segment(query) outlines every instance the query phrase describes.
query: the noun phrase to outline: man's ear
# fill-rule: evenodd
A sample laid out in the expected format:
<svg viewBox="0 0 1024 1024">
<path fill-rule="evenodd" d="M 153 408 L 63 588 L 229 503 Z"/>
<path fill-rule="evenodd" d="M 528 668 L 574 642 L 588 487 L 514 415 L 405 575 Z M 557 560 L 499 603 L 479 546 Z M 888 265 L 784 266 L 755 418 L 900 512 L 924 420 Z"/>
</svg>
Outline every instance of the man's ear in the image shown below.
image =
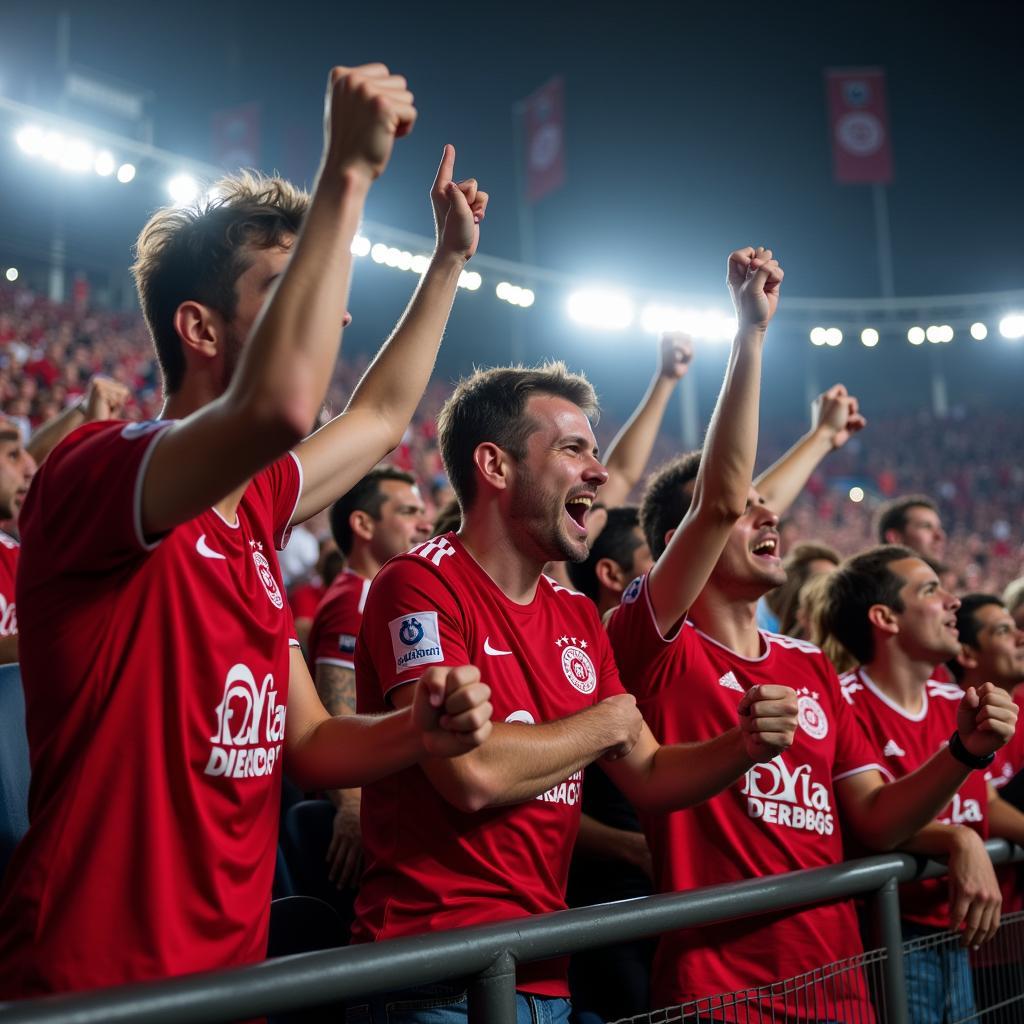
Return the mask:
<svg viewBox="0 0 1024 1024">
<path fill-rule="evenodd" d="M 904 541 L 897 529 L 889 529 L 884 532 L 883 538 L 883 542 L 890 545 L 903 545 Z"/>
<path fill-rule="evenodd" d="M 354 536 L 359 538 L 364 541 L 372 539 L 374 528 L 374 519 L 369 513 L 363 510 L 356 509 L 351 512 L 348 520 L 350 528 Z"/>
<path fill-rule="evenodd" d="M 180 304 L 175 312 L 173 322 L 177 334 L 187 352 L 192 352 L 199 356 L 211 359 L 215 357 L 220 348 L 225 326 L 222 315 L 199 302 L 190 300 Z"/>
<path fill-rule="evenodd" d="M 959 664 L 966 670 L 973 670 L 979 668 L 979 659 L 975 650 L 967 644 L 961 644 L 960 651 L 956 657 Z"/>
<path fill-rule="evenodd" d="M 896 636 L 899 632 L 898 620 L 896 614 L 890 607 L 883 604 L 873 604 L 868 610 L 867 614 L 869 622 L 873 627 L 890 636 Z"/>
<path fill-rule="evenodd" d="M 508 488 L 513 467 L 513 461 L 505 450 L 492 442 L 483 442 L 474 449 L 473 460 L 477 471 L 486 483 L 497 490 L 503 490 Z"/>
<path fill-rule="evenodd" d="M 666 548 L 670 542 L 676 531 L 677 527 L 673 527 L 665 533 L 664 537 L 664 541 Z"/>
<path fill-rule="evenodd" d="M 626 578 L 626 574 L 613 558 L 600 558 L 595 565 L 595 574 L 599 584 L 606 589 L 614 593 L 621 593 L 630 581 Z"/>
</svg>

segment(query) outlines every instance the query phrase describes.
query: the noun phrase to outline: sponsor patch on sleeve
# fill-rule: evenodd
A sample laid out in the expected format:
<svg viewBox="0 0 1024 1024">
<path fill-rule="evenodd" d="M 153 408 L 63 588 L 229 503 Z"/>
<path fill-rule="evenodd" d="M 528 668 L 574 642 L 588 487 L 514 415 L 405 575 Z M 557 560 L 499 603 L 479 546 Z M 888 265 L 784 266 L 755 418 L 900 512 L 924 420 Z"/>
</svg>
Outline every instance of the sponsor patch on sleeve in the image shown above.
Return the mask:
<svg viewBox="0 0 1024 1024">
<path fill-rule="evenodd" d="M 395 657 L 396 671 L 403 672 L 420 666 L 444 662 L 444 656 L 440 639 L 437 613 L 425 611 L 405 615 L 388 622 Z"/>
<path fill-rule="evenodd" d="M 340 652 L 351 654 L 355 652 L 357 637 L 350 634 L 340 634 L 338 637 L 338 647 Z"/>
</svg>

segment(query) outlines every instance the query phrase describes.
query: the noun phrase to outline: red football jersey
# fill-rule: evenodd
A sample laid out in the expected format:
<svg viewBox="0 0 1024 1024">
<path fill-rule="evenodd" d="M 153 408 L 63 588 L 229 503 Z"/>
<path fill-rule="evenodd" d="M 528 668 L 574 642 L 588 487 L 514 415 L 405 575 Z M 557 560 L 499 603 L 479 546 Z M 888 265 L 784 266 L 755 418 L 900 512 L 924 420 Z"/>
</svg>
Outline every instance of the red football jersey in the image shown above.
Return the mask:
<svg viewBox="0 0 1024 1024">
<path fill-rule="evenodd" d="M 964 692 L 957 684 L 930 679 L 925 685 L 920 712 L 908 713 L 881 690 L 861 666 L 841 679 L 843 694 L 853 707 L 872 743 L 876 756 L 882 759 L 895 778 L 903 777 L 918 768 L 945 745 L 956 728 L 957 711 Z M 949 926 L 948 883 L 943 877 L 904 886 L 900 894 L 901 911 L 905 918 L 934 928 L 944 928 Z M 974 770 L 936 821 L 946 824 L 967 825 L 986 839 L 988 834 L 988 805 L 987 784 L 983 772 Z"/>
<path fill-rule="evenodd" d="M 1019 716 L 1016 730 L 1010 741 L 997 752 L 988 773 L 988 779 L 997 790 L 1002 788 L 1024 769 L 1024 683 L 1014 689 L 1012 697 L 1019 710 Z"/>
<path fill-rule="evenodd" d="M 319 604 L 326 592 L 326 588 L 320 583 L 309 582 L 295 588 L 287 595 L 294 619 L 312 619 Z"/>
<path fill-rule="evenodd" d="M 643 818 L 662 892 L 681 891 L 841 862 L 843 851 L 834 783 L 855 773 L 881 769 L 848 705 L 842 700 L 838 679 L 828 659 L 812 644 L 762 631 L 762 655 L 751 661 L 726 648 L 686 621 L 671 640 L 660 635 L 644 577 L 633 581 L 607 625 L 624 684 L 634 694 L 652 732 L 663 743 L 707 741 L 724 733 L 737 724 L 737 705 L 750 686 L 780 683 L 799 693 L 800 725 L 791 748 L 770 762 L 755 766 L 725 792 L 689 810 Z M 659 942 L 653 976 L 653 1005 L 662 1006 L 771 983 L 862 952 L 854 906 L 846 902 L 667 934 Z M 862 976 L 855 971 L 840 975 L 818 1009 L 822 1018 L 873 1020 Z M 794 1012 L 793 997 L 778 996 L 772 1006 L 781 1021 Z M 726 1012 L 726 1019 L 743 1019 L 744 1008 Z"/>
<path fill-rule="evenodd" d="M 334 579 L 316 609 L 310 634 L 308 646 L 310 670 L 315 675 L 315 666 L 321 663 L 334 665 L 353 670 L 356 642 L 371 581 L 346 568 Z"/>
<path fill-rule="evenodd" d="M 279 809 L 291 625 L 274 548 L 283 541 L 302 483 L 297 460 L 286 456 L 251 481 L 232 524 L 211 509 L 154 540 L 141 535 L 140 499 L 147 461 L 167 423 L 129 424 L 115 421 L 85 425 L 58 446 L 40 468 L 25 502 L 18 591 L 22 665 L 31 756 L 30 830 L 8 866 L 0 909 L 0 999 L 90 988 L 259 961 L 265 952 Z"/>
<path fill-rule="evenodd" d="M 430 665 L 477 665 L 491 689 L 494 721 L 528 725 L 563 719 L 623 690 L 593 602 L 542 577 L 532 603 L 523 606 L 508 599 L 452 533 L 429 541 L 390 561 L 372 582 L 356 650 L 357 705 L 362 714 L 386 711 L 391 690 L 417 679 Z M 563 909 L 569 862 L 579 823 L 582 771 L 528 802 L 470 813 L 460 812 L 441 796 L 417 766 L 363 788 L 362 826 L 365 866 L 357 899 L 354 943 L 508 920 Z M 522 966 L 516 984 L 525 991 L 554 996 L 568 995 L 564 961 Z"/>
<path fill-rule="evenodd" d="M 19 552 L 19 542 L 4 532 L 0 530 L 0 637 L 12 636 L 18 633 L 16 607 L 15 584 Z"/>
</svg>

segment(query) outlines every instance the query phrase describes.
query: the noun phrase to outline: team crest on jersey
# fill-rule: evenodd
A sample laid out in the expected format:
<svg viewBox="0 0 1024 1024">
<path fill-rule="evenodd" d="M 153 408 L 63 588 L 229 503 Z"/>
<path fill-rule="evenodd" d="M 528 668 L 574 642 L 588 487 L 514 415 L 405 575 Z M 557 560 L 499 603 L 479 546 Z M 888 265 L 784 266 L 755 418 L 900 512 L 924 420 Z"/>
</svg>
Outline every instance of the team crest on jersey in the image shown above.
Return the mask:
<svg viewBox="0 0 1024 1024">
<path fill-rule="evenodd" d="M 439 633 L 437 612 L 422 611 L 402 616 L 392 620 L 389 626 L 396 666 L 396 671 L 401 672 L 413 667 L 443 662 L 444 658 Z"/>
<path fill-rule="evenodd" d="M 820 694 L 810 691 L 805 687 L 798 690 L 798 720 L 801 727 L 810 737 L 819 740 L 823 739 L 828 733 L 828 719 L 818 699 Z"/>
<path fill-rule="evenodd" d="M 627 587 L 622 596 L 621 603 L 626 604 L 634 603 L 638 598 L 642 589 L 643 577 L 637 577 Z"/>
<path fill-rule="evenodd" d="M 283 597 L 272 572 L 269 562 L 263 553 L 263 546 L 261 542 L 254 540 L 249 540 L 252 553 L 252 557 L 260 579 L 272 604 L 278 609 L 283 608 Z"/>
<path fill-rule="evenodd" d="M 581 693 L 588 694 L 594 692 L 597 684 L 597 675 L 593 664 L 586 651 L 588 641 L 574 637 L 562 636 L 555 641 L 561 652 L 561 664 L 563 672 L 571 685 Z"/>
</svg>

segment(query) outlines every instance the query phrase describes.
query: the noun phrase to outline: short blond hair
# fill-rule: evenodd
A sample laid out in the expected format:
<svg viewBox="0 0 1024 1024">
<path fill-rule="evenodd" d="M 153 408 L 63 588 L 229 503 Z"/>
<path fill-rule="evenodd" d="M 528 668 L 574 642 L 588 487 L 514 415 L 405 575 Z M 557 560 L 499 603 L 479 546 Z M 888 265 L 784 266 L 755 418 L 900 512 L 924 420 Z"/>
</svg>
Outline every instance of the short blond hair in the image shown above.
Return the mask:
<svg viewBox="0 0 1024 1024">
<path fill-rule="evenodd" d="M 185 367 L 184 352 L 173 322 L 176 310 L 184 301 L 193 300 L 213 308 L 229 320 L 234 317 L 237 303 L 236 282 L 249 265 L 249 251 L 289 244 L 299 230 L 309 204 L 309 195 L 283 179 L 247 171 L 215 181 L 204 199 L 187 207 L 165 207 L 153 214 L 138 236 L 132 270 L 140 301 L 156 350 L 163 375 L 165 394 L 174 394 L 181 386 Z"/>
</svg>

